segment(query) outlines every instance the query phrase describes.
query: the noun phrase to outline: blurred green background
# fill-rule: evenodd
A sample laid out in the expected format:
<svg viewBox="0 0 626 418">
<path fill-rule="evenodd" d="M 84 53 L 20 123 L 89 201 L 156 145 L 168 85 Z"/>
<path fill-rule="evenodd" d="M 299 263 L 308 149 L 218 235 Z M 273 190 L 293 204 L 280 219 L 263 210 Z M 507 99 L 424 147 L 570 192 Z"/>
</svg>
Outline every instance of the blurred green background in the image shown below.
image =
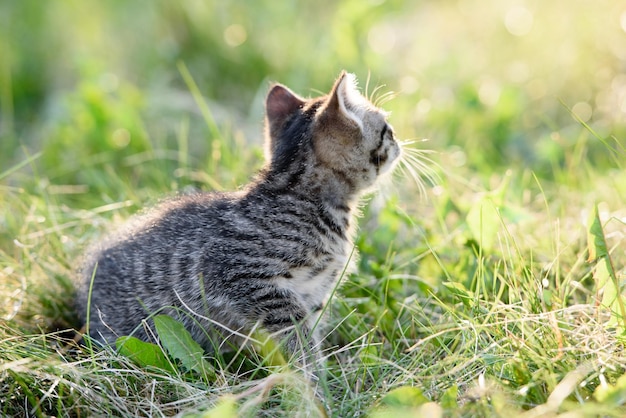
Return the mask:
<svg viewBox="0 0 626 418">
<path fill-rule="evenodd" d="M 326 92 L 342 68 L 356 73 L 363 88 L 369 76 L 369 90 L 381 85 L 400 94 L 384 107 L 393 112 L 391 121 L 402 138 L 431 138 L 426 146 L 446 153 L 444 164 L 485 172 L 513 166 L 526 166 L 547 178 L 573 154 L 584 135 L 585 163 L 600 169 L 612 166 L 612 153 L 579 122 L 587 123 L 612 146 L 624 138 L 626 118 L 626 4 L 609 0 L 491 0 L 450 0 L 440 1 L 358 0 L 305 2 L 182 0 L 108 1 L 104 2 L 73 0 L 43 2 L 35 0 L 7 1 L 0 2 L 0 172 L 42 150 L 37 167 L 55 184 L 89 184 L 91 192 L 98 190 L 98 179 L 88 178 L 90 168 L 156 149 L 162 157 L 186 135 L 192 156 L 208 155 L 216 129 L 201 113 L 181 73 L 181 63 L 188 69 L 222 134 L 262 147 L 263 98 L 270 81 L 280 81 L 305 96 Z"/>
</svg>

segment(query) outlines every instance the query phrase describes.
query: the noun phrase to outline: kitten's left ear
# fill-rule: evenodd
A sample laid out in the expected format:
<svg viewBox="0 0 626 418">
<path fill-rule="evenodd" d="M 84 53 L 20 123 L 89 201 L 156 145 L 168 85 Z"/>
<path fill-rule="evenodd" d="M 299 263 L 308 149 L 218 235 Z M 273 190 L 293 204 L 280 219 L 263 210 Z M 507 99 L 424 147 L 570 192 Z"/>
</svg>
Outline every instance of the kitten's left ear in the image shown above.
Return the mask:
<svg viewBox="0 0 626 418">
<path fill-rule="evenodd" d="M 276 83 L 271 89 L 266 98 L 266 115 L 270 138 L 274 138 L 279 134 L 282 127 L 286 120 L 299 108 L 304 105 L 305 101 L 298 96 L 285 86 Z"/>
<path fill-rule="evenodd" d="M 367 108 L 371 106 L 367 100 L 360 93 L 357 88 L 357 84 L 356 75 L 342 71 L 339 77 L 336 81 L 331 91 L 328 103 L 328 109 L 341 115 L 353 122 L 362 130 L 363 128 L 362 118 Z"/>
</svg>

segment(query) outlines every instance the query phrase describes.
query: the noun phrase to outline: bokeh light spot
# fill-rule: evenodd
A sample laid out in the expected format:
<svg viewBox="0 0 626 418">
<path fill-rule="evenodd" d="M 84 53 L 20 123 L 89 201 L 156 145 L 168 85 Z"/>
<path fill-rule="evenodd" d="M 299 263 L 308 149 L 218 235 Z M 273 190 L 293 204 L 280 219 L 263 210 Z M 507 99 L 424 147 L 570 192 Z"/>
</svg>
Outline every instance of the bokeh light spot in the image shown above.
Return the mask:
<svg viewBox="0 0 626 418">
<path fill-rule="evenodd" d="M 247 39 L 247 31 L 242 25 L 238 24 L 232 24 L 225 29 L 223 34 L 225 43 L 232 47 L 237 47 L 244 43 Z"/>
<path fill-rule="evenodd" d="M 586 102 L 578 102 L 572 107 L 572 111 L 582 122 L 586 122 L 590 120 L 593 112 L 593 110 L 590 105 Z"/>
<path fill-rule="evenodd" d="M 430 111 L 432 107 L 431 102 L 427 99 L 422 99 L 416 104 L 414 112 L 415 112 L 415 116 L 418 120 L 422 120 Z"/>
<path fill-rule="evenodd" d="M 508 77 L 512 82 L 517 83 L 523 83 L 527 81 L 530 74 L 530 70 L 529 66 L 526 62 L 522 61 L 513 61 L 508 67 L 507 71 Z"/>
<path fill-rule="evenodd" d="M 534 20 L 532 13 L 527 9 L 519 5 L 508 10 L 504 19 L 504 23 L 507 30 L 514 36 L 523 36 L 529 33 L 532 28 Z"/>
<path fill-rule="evenodd" d="M 402 93 L 405 94 L 411 94 L 417 91 L 419 87 L 419 82 L 412 76 L 404 76 L 400 81 L 400 85 Z"/>
<path fill-rule="evenodd" d="M 388 25 L 384 24 L 382 25 L 374 26 L 368 33 L 368 43 L 373 51 L 380 54 L 384 54 L 390 52 L 394 48 L 396 41 L 396 34 L 394 28 Z"/>
<path fill-rule="evenodd" d="M 119 128 L 114 131 L 112 135 L 112 141 L 115 146 L 120 149 L 125 148 L 130 142 L 131 138 L 131 134 L 127 129 L 123 128 Z"/>
<path fill-rule="evenodd" d="M 492 106 L 496 105 L 500 97 L 501 89 L 499 85 L 495 81 L 491 80 L 487 80 L 482 82 L 479 88 L 478 93 L 479 98 L 482 103 L 488 106 Z"/>
</svg>

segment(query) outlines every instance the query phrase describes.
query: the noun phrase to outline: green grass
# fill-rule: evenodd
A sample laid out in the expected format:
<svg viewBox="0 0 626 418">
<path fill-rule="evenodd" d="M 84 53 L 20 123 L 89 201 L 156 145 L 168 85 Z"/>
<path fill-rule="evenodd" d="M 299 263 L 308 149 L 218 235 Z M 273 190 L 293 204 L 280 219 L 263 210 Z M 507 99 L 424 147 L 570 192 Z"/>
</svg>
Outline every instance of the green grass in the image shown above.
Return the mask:
<svg viewBox="0 0 626 418">
<path fill-rule="evenodd" d="M 207 358 L 216 375 L 199 372 L 161 339 L 150 364 L 130 354 L 79 346 L 71 342 L 73 273 L 84 247 L 136 212 L 170 194 L 192 190 L 234 190 L 246 182 L 262 164 L 262 99 L 270 80 L 282 81 L 305 95 L 326 90 L 342 67 L 355 72 L 370 92 L 379 84 L 400 94 L 386 105 L 396 132 L 403 138 L 431 138 L 412 146 L 432 149 L 438 180 L 422 197 L 416 181 L 400 172 L 363 209 L 356 245 L 360 254 L 357 272 L 347 277 L 329 305 L 324 349 L 328 372 L 320 387 L 330 416 L 548 417 L 566 413 L 585 417 L 626 415 L 626 360 L 623 310 L 626 272 L 626 114 L 620 45 L 626 29 L 625 11 L 614 2 L 601 0 L 593 10 L 583 1 L 527 2 L 526 9 L 495 1 L 486 6 L 467 0 L 408 5 L 403 2 L 328 2 L 307 6 L 274 2 L 140 2 L 132 5 L 89 2 L 55 2 L 44 8 L 29 0 L 0 3 L 0 267 L 0 416 L 317 416 L 321 406 L 302 376 L 272 356 L 244 353 Z"/>
</svg>

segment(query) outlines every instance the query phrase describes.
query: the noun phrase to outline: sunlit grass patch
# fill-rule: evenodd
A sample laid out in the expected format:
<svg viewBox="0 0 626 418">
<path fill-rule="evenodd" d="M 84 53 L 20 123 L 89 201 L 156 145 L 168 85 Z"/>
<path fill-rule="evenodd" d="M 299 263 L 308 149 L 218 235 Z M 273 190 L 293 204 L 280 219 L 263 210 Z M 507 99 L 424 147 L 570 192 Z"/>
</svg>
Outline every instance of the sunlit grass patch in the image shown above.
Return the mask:
<svg viewBox="0 0 626 418">
<path fill-rule="evenodd" d="M 399 195 L 366 207 L 357 243 L 360 254 L 357 272 L 349 277 L 330 302 L 325 353 L 328 372 L 318 388 L 330 413 L 337 416 L 396 413 L 433 410 L 460 416 L 516 415 L 578 411 L 586 417 L 601 411 L 608 416 L 621 416 L 624 411 L 622 376 L 625 372 L 617 298 L 606 304 L 607 284 L 598 280 L 596 259 L 610 257 L 615 277 L 605 275 L 619 285 L 624 278 L 624 180 L 620 166 L 604 175 L 588 165 L 583 171 L 565 166 L 572 176 L 545 180 L 528 170 L 514 167 L 501 173 L 471 172 L 458 173 L 439 163 L 437 184 L 429 189 L 427 201 L 415 198 L 420 187 L 410 178 L 395 180 Z M 2 236 L 3 311 L 0 376 L 4 414 L 59 415 L 79 414 L 160 415 L 229 411 L 246 416 L 266 415 L 320 414 L 320 400 L 299 372 L 270 368 L 261 356 L 211 359 L 217 377 L 206 380 L 188 373 L 184 367 L 153 367 L 152 363 L 138 362 L 132 351 L 80 347 L 52 328 L 59 325 L 61 332 L 76 323 L 71 313 L 72 271 L 83 247 L 167 188 L 148 179 L 140 194 L 111 161 L 93 172 L 118 182 L 117 198 L 92 196 L 77 180 L 73 188 L 54 188 L 49 178 L 39 171 L 37 158 L 27 163 L 8 170 L 1 193 L 9 209 L 2 220 L 7 233 Z M 178 158 L 162 165 L 156 152 L 148 160 L 138 160 L 134 169 L 141 171 L 175 170 L 204 163 Z M 256 159 L 258 150 L 244 150 L 245 158 L 220 160 L 225 172 L 246 173 L 246 158 Z M 605 240 L 604 249 L 591 258 L 589 250 L 601 232 Z M 593 212 L 598 201 L 597 226 L 587 222 Z M 452 157 L 445 151 L 432 157 L 442 161 Z M 175 142 L 168 152 L 178 154 L 181 142 Z M 197 183 L 199 188 L 212 188 L 206 183 Z"/>
</svg>

